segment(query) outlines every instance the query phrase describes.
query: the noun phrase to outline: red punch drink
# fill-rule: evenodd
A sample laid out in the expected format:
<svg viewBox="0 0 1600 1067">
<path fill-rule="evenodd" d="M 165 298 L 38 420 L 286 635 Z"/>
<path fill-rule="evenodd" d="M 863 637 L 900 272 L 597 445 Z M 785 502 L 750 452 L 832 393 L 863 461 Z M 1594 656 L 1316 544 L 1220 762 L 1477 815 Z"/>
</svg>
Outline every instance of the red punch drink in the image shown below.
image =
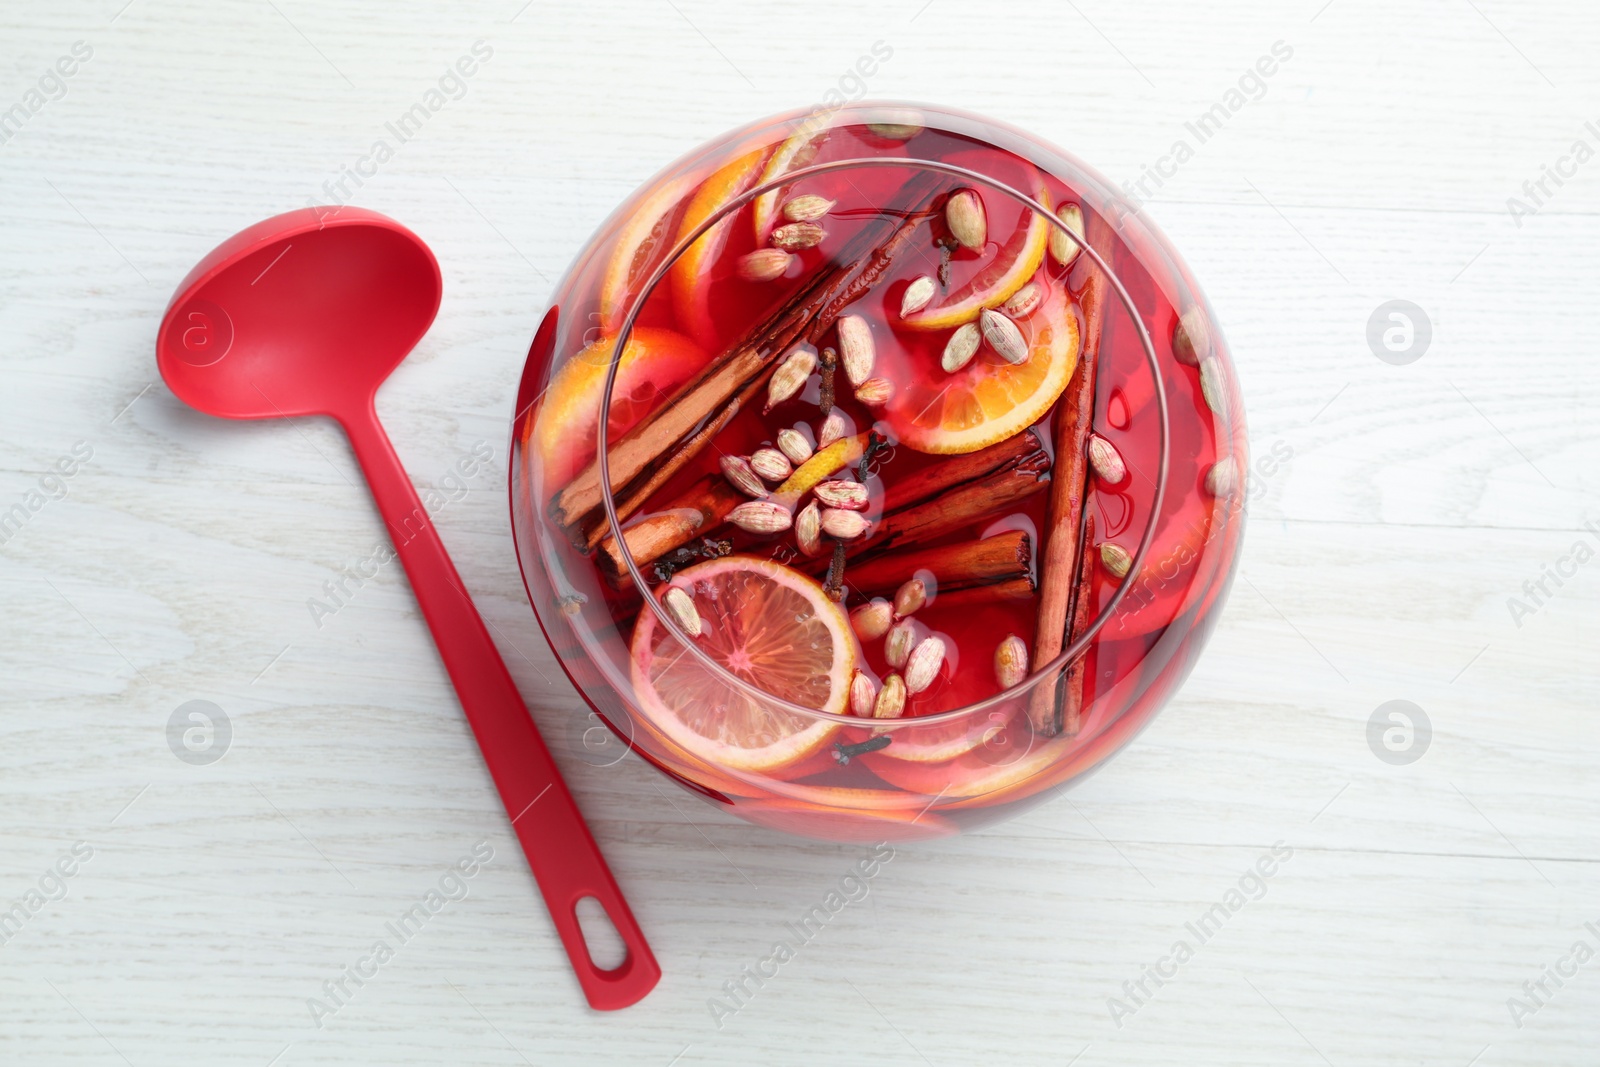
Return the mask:
<svg viewBox="0 0 1600 1067">
<path fill-rule="evenodd" d="M 1017 811 L 1088 772 L 1127 742 L 1184 679 L 1221 608 L 1239 546 L 1247 465 L 1241 403 L 1221 334 L 1177 253 L 1105 180 L 1068 155 L 1000 123 L 938 108 L 860 104 L 759 122 L 695 151 L 656 176 L 601 226 L 558 287 L 524 369 L 514 431 L 513 518 L 524 579 L 545 632 L 580 693 L 634 751 L 684 786 L 760 824 L 837 840 L 902 840 L 952 833 Z"/>
</svg>

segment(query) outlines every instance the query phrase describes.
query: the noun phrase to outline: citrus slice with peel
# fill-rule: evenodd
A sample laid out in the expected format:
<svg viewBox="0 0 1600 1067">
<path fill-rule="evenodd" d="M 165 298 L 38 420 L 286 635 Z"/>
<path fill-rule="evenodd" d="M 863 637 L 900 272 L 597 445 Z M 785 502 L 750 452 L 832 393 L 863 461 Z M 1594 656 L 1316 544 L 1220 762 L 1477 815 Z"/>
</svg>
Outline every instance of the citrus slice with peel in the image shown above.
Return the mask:
<svg viewBox="0 0 1600 1067">
<path fill-rule="evenodd" d="M 656 188 L 636 205 L 627 205 L 627 218 L 615 237 L 600 285 L 599 308 L 602 328 L 608 331 L 619 330 L 630 298 L 637 294 L 652 270 L 671 248 L 672 222 L 683 200 L 693 186 L 694 175 L 680 175 Z"/>
<path fill-rule="evenodd" d="M 710 273 L 725 248 L 734 220 L 733 212 L 713 225 L 688 248 L 669 269 L 671 290 L 678 319 L 701 343 L 710 346 L 716 339 L 709 308 Z M 764 146 L 736 158 L 706 179 L 689 201 L 677 229 L 677 241 L 681 241 L 751 185 L 767 153 Z"/>
<path fill-rule="evenodd" d="M 985 344 L 968 364 L 952 374 L 935 365 L 923 367 L 896 392 L 882 414 L 902 444 L 927 454 L 965 454 L 1007 439 L 1031 425 L 1048 411 L 1066 388 L 1077 362 L 1080 345 L 1078 317 L 1063 286 L 1053 285 L 1049 294 L 1031 314 L 1015 321 L 1029 347 L 1026 361 L 1012 365 Z"/>
<path fill-rule="evenodd" d="M 1017 708 L 993 711 L 983 716 L 974 716 L 923 726 L 913 725 L 901 726 L 887 732 L 892 738 L 891 743 L 877 753 L 884 757 L 918 763 L 942 763 L 964 755 L 1000 736 L 1017 713 Z M 846 731 L 848 741 L 859 742 L 874 736 L 870 730 L 851 728 Z M 901 721 L 915 723 L 914 717 Z"/>
<path fill-rule="evenodd" d="M 998 306 L 1015 294 L 1038 270 L 1043 261 L 1052 229 L 1051 223 L 1032 208 L 1022 206 L 1015 228 L 993 257 L 965 283 L 945 294 L 941 294 L 920 310 L 903 316 L 902 324 L 913 329 L 932 330 L 952 328 L 976 319 L 983 308 Z M 1029 185 L 1019 187 L 1045 206 L 1050 207 L 1049 193 L 1038 170 L 1031 170 Z M 980 192 L 986 204 L 1016 204 L 1010 198 L 983 187 Z"/>
<path fill-rule="evenodd" d="M 883 753 L 868 753 L 861 757 L 871 770 L 886 782 L 902 790 L 925 795 L 938 795 L 948 800 L 986 796 L 1017 786 L 1047 771 L 1070 755 L 1077 741 L 1069 738 L 1045 740 L 1032 735 L 1026 728 L 1013 725 L 1002 733 L 993 735 L 980 746 L 951 760 L 935 763 L 885 758 Z"/>
<path fill-rule="evenodd" d="M 615 337 L 606 337 L 586 346 L 556 372 L 542 398 L 528 431 L 535 458 L 541 465 L 547 491 L 563 486 L 594 458 L 599 411 L 607 371 L 615 348 Z M 608 436 L 615 442 L 707 364 L 706 353 L 689 338 L 672 330 L 639 326 L 632 331 L 618 366 L 608 424 Z"/>
<path fill-rule="evenodd" d="M 762 172 L 758 184 L 764 184 L 782 177 L 786 173 L 811 165 L 826 139 L 835 113 L 831 109 L 811 113 L 797 123 L 794 133 L 779 146 Z M 780 187 L 756 196 L 753 206 L 754 229 L 757 246 L 764 246 L 776 222 L 779 209 L 779 197 L 785 190 Z"/>
<path fill-rule="evenodd" d="M 856 647 L 846 615 L 814 579 L 773 561 L 752 556 L 732 555 L 686 567 L 656 590 L 660 598 L 673 587 L 688 592 L 699 618 L 701 634 L 693 640 L 720 667 L 774 696 L 828 713 L 843 714 L 847 710 L 850 679 L 856 665 Z M 673 742 L 713 766 L 764 774 L 798 763 L 825 746 L 840 728 L 834 721 L 798 715 L 751 696 L 712 673 L 659 622 L 652 610 L 639 613 L 632 642 L 632 678 L 641 713 Z"/>
</svg>

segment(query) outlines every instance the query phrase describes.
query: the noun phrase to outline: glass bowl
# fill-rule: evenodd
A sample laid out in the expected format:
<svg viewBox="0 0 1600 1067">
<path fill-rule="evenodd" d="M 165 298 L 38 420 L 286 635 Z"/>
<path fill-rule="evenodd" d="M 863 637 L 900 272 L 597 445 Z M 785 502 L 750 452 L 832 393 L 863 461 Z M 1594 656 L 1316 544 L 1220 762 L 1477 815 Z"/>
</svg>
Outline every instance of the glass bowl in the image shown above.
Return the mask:
<svg viewBox="0 0 1600 1067">
<path fill-rule="evenodd" d="M 998 121 L 930 105 L 860 103 L 759 120 L 692 151 L 649 180 L 598 228 L 557 287 L 525 361 L 513 425 L 510 495 L 515 542 L 530 601 L 559 661 L 596 716 L 635 752 L 683 787 L 757 824 L 835 841 L 900 841 L 951 834 L 1017 813 L 1080 779 L 1131 740 L 1185 679 L 1220 612 L 1239 550 L 1249 472 L 1241 401 L 1222 335 L 1201 293 L 1171 245 L 1109 182 L 1063 151 Z"/>
</svg>

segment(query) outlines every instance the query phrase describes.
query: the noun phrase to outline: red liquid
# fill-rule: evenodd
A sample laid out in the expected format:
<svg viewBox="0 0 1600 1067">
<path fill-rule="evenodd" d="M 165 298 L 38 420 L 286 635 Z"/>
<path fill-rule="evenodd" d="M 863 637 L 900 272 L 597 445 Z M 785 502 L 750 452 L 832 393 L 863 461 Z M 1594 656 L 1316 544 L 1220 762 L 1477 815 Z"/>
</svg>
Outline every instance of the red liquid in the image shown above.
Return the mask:
<svg viewBox="0 0 1600 1067">
<path fill-rule="evenodd" d="M 1224 415 L 1213 413 L 1201 391 L 1198 369 L 1175 360 L 1171 341 L 1181 308 L 1203 303 L 1168 246 L 1136 217 L 1112 216 L 1110 262 L 1155 344 L 1170 410 L 1170 462 L 1165 500 L 1149 555 L 1127 596 L 1086 653 L 1082 724 L 1072 738 L 1034 735 L 1023 712 L 1029 697 L 951 722 L 892 730 L 888 748 L 841 761 L 836 747 L 872 737 L 871 727 L 845 727 L 821 750 L 782 768 L 752 773 L 718 765 L 665 739 L 641 710 L 630 674 L 629 642 L 639 599 L 615 588 L 548 518 L 545 506 L 556 491 L 524 444 L 540 418 L 557 419 L 541 396 L 556 369 L 597 336 L 616 332 L 605 316 L 605 264 L 637 201 L 610 220 L 566 279 L 529 358 L 520 405 L 512 500 L 521 557 L 533 602 L 565 668 L 599 713 L 644 756 L 682 783 L 763 824 L 839 840 L 932 836 L 992 820 L 1087 772 L 1131 738 L 1182 680 L 1214 622 L 1239 544 L 1246 458 L 1240 405 L 1219 331 L 1210 329 Z M 724 245 L 692 292 L 667 279 L 646 300 L 637 325 L 693 337 L 711 357 L 744 339 L 786 296 L 832 260 L 917 171 L 909 167 L 854 168 L 802 179 L 777 201 L 810 192 L 834 201 L 820 245 L 799 252 L 783 279 L 753 283 L 738 276 L 738 260 L 758 247 L 752 204 L 726 216 Z M 985 173 L 1031 194 L 1042 177 L 1049 204 L 1080 203 L 1086 218 L 1117 207 L 1103 182 L 1076 162 L 1000 126 L 924 109 L 926 128 L 908 141 L 887 140 L 864 125 L 871 114 L 839 112 L 813 162 L 884 156 L 945 161 Z M 1085 503 L 1098 535 L 1133 551 L 1152 518 L 1159 453 L 1156 389 L 1133 320 L 1113 292 L 1106 306 L 1096 381 L 1095 430 L 1117 447 L 1131 474 L 1115 487 L 1092 476 Z M 1034 649 L 1038 598 L 945 606 L 937 594 L 914 617 L 919 633 L 943 637 L 946 657 L 935 683 L 905 702 L 907 720 L 955 710 L 1001 692 L 992 664 L 997 642 L 1014 633 Z M 940 270 L 937 222 L 914 237 L 883 280 L 847 310 L 870 321 L 877 344 L 875 373 L 895 382 L 897 390 L 937 390 L 947 378 L 938 361 L 953 328 L 916 331 L 900 322 L 900 298 L 910 280 Z M 658 510 L 718 467 L 719 455 L 748 456 L 791 425 L 813 435 L 821 420 L 816 373 L 803 391 L 763 415 L 760 402 L 743 409 L 704 451 L 648 499 L 639 516 Z M 962 249 L 950 257 L 947 292 L 957 292 L 1027 226 L 1032 211 L 998 191 L 973 183 L 985 207 L 989 241 L 981 253 Z M 744 130 L 674 166 L 651 188 L 677 183 L 690 194 L 712 172 L 762 144 L 783 142 L 793 121 Z M 1050 488 L 913 550 L 1019 530 L 1028 533 L 1037 577 Z M 883 489 L 944 458 L 899 445 L 881 452 L 870 465 L 868 518 L 878 521 Z M 820 573 L 798 554 L 793 530 L 762 537 L 725 525 L 707 534 L 732 540 L 734 550 Z M 1076 297 L 1096 267 L 1082 254 L 1066 269 L 1046 255 L 1034 281 Z M 858 402 L 840 371 L 836 402 L 856 431 L 883 424 L 883 411 Z M 1233 492 L 1214 498 L 1202 485 L 1208 468 L 1231 455 L 1239 472 Z M 859 642 L 859 668 L 877 681 L 891 674 L 882 640 Z M 1121 581 L 1097 562 L 1090 587 L 1096 614 L 1108 602 Z M 657 228 L 657 262 L 682 227 L 682 203 Z M 1054 405 L 1032 425 L 1050 451 Z M 851 563 L 845 570 L 846 608 L 862 602 L 850 589 Z M 986 345 L 973 362 L 1004 366 Z"/>
</svg>

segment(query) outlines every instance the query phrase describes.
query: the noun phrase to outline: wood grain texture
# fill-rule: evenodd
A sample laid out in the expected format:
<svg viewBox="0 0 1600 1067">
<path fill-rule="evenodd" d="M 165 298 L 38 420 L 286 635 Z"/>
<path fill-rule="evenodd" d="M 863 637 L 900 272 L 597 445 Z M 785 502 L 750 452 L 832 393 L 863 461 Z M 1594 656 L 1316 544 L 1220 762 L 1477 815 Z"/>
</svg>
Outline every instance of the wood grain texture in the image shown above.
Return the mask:
<svg viewBox="0 0 1600 1067">
<path fill-rule="evenodd" d="M 0 950 L 0 1062 L 64 1064 L 942 1064 L 1589 1065 L 1600 1047 L 1600 959 L 1585 966 L 1518 1028 L 1506 1005 L 1600 921 L 1600 680 L 1594 656 L 1600 569 L 1587 565 L 1520 621 L 1506 607 L 1600 517 L 1599 377 L 1587 328 L 1600 249 L 1600 162 L 1586 163 L 1519 227 L 1505 205 L 1600 120 L 1600 9 L 1583 3 L 1091 0 L 1066 5 L 601 3 L 250 2 L 67 0 L 0 11 L 1 112 L 79 39 L 95 54 L 0 152 L 0 511 L 82 440 L 93 457 L 0 551 L 0 905 L 24 895 L 80 840 L 94 855 Z M 503 484 L 514 381 L 552 283 L 612 206 L 662 164 L 731 125 L 843 91 L 948 103 L 995 115 L 1069 148 L 1118 181 L 1136 180 L 1279 39 L 1294 55 L 1149 201 L 1148 210 L 1194 268 L 1225 329 L 1242 379 L 1256 454 L 1290 453 L 1253 502 L 1242 564 L 1222 622 L 1187 686 L 1135 744 L 1091 780 L 997 829 L 900 850 L 853 903 L 719 1029 L 706 1004 L 833 886 L 866 850 L 789 839 L 735 822 L 671 789 L 640 762 L 600 749 L 528 611 L 510 544 Z M 330 424 L 228 424 L 190 412 L 156 380 L 151 343 L 171 289 L 217 240 L 256 219 L 306 203 L 480 38 L 494 57 L 354 198 L 415 228 L 438 253 L 447 286 L 438 322 L 379 397 L 380 412 L 416 482 L 434 486 L 481 440 L 496 458 L 437 514 L 439 527 L 665 967 L 661 988 L 629 1012 L 600 1017 L 583 1004 L 402 576 L 390 565 L 319 627 L 305 602 L 384 537 L 345 443 Z M 485 839 L 496 857 L 319 1030 L 306 1006 L 454 861 Z M 1278 840 L 1294 851 L 1265 888 L 1119 1027 L 1107 1008 Z M 220 763 L 190 767 L 167 748 L 168 715 L 192 698 L 224 708 L 234 736 Z M 1425 357 L 1396 368 L 1368 350 L 1368 316 L 1391 298 L 1415 300 L 1434 325 Z M 1424 707 L 1434 735 L 1420 762 L 1391 767 L 1368 750 L 1367 718 L 1391 698 Z M 894 52 L 861 90 L 848 70 L 880 39 Z"/>
</svg>

